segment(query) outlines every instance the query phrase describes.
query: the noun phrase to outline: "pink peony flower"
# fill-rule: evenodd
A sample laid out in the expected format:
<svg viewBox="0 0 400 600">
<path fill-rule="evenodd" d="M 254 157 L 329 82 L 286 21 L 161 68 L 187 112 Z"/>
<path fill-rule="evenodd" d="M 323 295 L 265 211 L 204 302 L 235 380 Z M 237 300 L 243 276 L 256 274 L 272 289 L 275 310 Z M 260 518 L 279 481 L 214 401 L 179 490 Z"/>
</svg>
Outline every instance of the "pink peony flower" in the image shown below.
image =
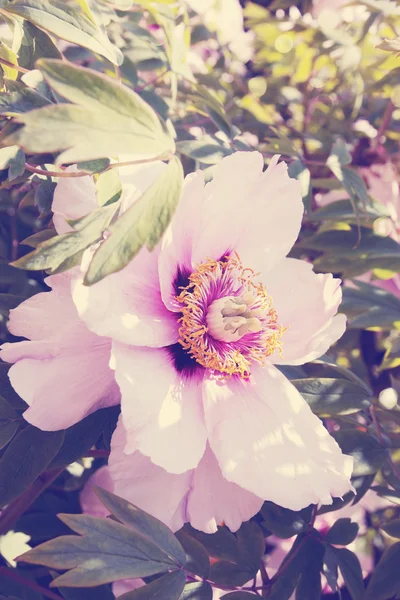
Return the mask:
<svg viewBox="0 0 400 600">
<path fill-rule="evenodd" d="M 263 174 L 263 157 L 257 152 L 239 153 L 223 159 L 215 170 L 213 181 L 205 186 L 202 171 L 188 176 L 179 208 L 158 250 L 150 254 L 145 248 L 125 269 L 90 287 L 82 286 L 82 279 L 74 281 L 73 295 L 79 314 L 93 332 L 113 339 L 112 362 L 122 397 L 122 419 L 126 432 L 125 452 L 141 465 L 145 457 L 169 474 L 204 477 L 202 466 L 220 471 L 226 480 L 249 492 L 249 504 L 266 499 L 296 510 L 315 502 L 330 502 L 332 494 L 340 496 L 348 490 L 352 460 L 345 456 L 295 388 L 274 365 L 279 364 L 302 364 L 323 354 L 345 329 L 345 316 L 335 316 L 341 298 L 340 283 L 329 275 L 315 275 L 310 264 L 285 257 L 299 233 L 303 209 L 298 183 L 288 177 L 286 165 L 275 158 Z M 136 483 L 133 493 L 140 497 L 142 487 Z"/>
<path fill-rule="evenodd" d="M 238 152 L 222 160 L 215 169 L 213 181 L 205 186 L 202 171 L 187 176 L 181 202 L 161 244 L 151 253 L 144 247 L 128 266 L 90 287 L 83 286 L 83 276 L 94 247 L 86 251 L 79 276 L 75 270 L 70 276 L 73 300 L 79 316 L 91 332 L 93 343 L 104 348 L 103 362 L 93 361 L 90 345 L 85 348 L 86 365 L 71 379 L 70 360 L 81 363 L 76 357 L 81 339 L 76 339 L 65 354 L 63 344 L 57 351 L 63 362 L 62 373 L 53 367 L 54 353 L 34 355 L 26 371 L 22 354 L 13 355 L 14 345 L 5 350 L 19 375 L 11 378 L 17 392 L 32 405 L 32 389 L 36 389 L 37 425 L 45 429 L 56 429 L 76 421 L 65 401 L 59 411 L 52 411 L 36 380 L 39 370 L 54 404 L 54 393 L 63 377 L 79 390 L 83 382 L 96 380 L 91 394 L 77 395 L 80 410 L 86 414 L 95 407 L 94 396 L 99 399 L 99 380 L 110 377 L 106 359 L 111 341 L 111 363 L 121 394 L 122 421 L 114 435 L 109 471 L 115 491 L 177 529 L 187 520 L 200 530 L 215 531 L 218 522 L 225 521 L 233 531 L 258 511 L 265 498 L 295 510 L 317 502 L 326 503 L 350 490 L 351 458 L 342 455 L 339 447 L 296 389 L 274 365 L 297 365 L 320 357 L 345 330 L 345 316 L 336 314 L 341 298 L 340 281 L 329 275 L 316 275 L 308 262 L 286 258 L 300 231 L 303 209 L 298 181 L 288 178 L 286 165 L 275 158 L 263 173 L 263 158 L 258 152 Z M 133 172 L 124 184 L 123 207 L 133 203 L 166 165 L 160 163 Z M 71 192 L 76 180 L 60 179 L 54 208 L 59 215 L 69 216 Z M 57 313 L 44 335 L 45 340 L 53 329 L 62 340 L 69 338 L 62 326 L 65 316 Z M 17 334 L 29 336 L 29 326 L 22 325 Z M 158 502 L 165 489 L 169 489 L 168 501 Z M 35 341 L 21 343 L 34 350 Z M 65 287 L 65 299 L 70 300 L 69 291 Z"/>
<path fill-rule="evenodd" d="M 3 344 L 0 356 L 4 362 L 14 363 L 9 372 L 10 380 L 15 390 L 30 406 L 24 414 L 26 421 L 45 430 L 55 430 L 67 428 L 100 408 L 120 404 L 120 394 L 113 372 L 109 367 L 111 340 L 91 332 L 80 318 L 72 299 L 71 280 L 80 274 L 76 275 L 76 269 L 46 278 L 46 284 L 53 290 L 33 296 L 11 311 L 8 327 L 13 335 L 28 338 L 27 341 Z M 52 207 L 54 212 L 53 222 L 58 233 L 65 233 L 72 230 L 66 219 L 78 219 L 97 207 L 96 190 L 92 177 L 80 178 L 65 178 L 56 188 Z M 155 163 L 150 166 L 119 168 L 121 181 L 123 185 L 122 208 L 126 209 L 151 183 L 158 175 L 164 163 Z M 69 167 L 66 171 L 77 171 L 76 167 Z"/>
</svg>

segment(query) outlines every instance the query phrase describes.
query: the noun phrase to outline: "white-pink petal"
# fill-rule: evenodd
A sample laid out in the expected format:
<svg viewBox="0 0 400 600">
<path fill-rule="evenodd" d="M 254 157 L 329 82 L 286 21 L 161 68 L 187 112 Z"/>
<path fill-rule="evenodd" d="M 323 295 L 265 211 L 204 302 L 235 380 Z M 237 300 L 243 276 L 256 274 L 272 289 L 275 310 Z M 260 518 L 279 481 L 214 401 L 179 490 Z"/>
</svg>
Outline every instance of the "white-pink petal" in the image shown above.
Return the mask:
<svg viewBox="0 0 400 600">
<path fill-rule="evenodd" d="M 172 354 L 166 349 L 136 348 L 113 342 L 112 358 L 116 379 L 121 391 L 121 406 L 123 423 L 127 431 L 126 453 L 131 453 L 136 450 L 149 457 L 153 463 L 172 473 L 182 473 L 197 466 L 205 450 L 207 434 L 205 429 L 201 393 L 201 376 L 185 377 L 174 367 Z"/>
<path fill-rule="evenodd" d="M 53 214 L 53 223 L 58 234 L 61 234 L 73 231 L 72 227 L 67 223 L 67 219 L 72 220 L 80 218 L 86 215 L 98 207 L 96 193 L 96 187 L 92 176 L 88 175 L 83 177 L 60 177 L 54 192 L 52 207 Z M 80 170 L 75 165 L 65 168 L 65 173 L 74 173 Z"/>
<path fill-rule="evenodd" d="M 101 469 L 89 480 L 81 495 L 81 504 L 84 511 L 96 515 L 103 514 L 98 499 L 93 490 L 94 485 L 104 487 L 131 502 L 162 521 L 174 531 L 180 529 L 185 522 L 190 522 L 192 526 L 207 533 L 214 533 L 219 525 L 225 523 L 232 531 L 236 531 L 244 521 L 248 520 L 257 513 L 264 501 L 236 485 L 225 480 L 214 456 L 208 446 L 197 468 L 180 474 L 172 474 L 155 465 L 138 451 L 128 455 L 124 452 L 126 444 L 126 434 L 121 418 L 112 439 L 109 467 Z"/>
<path fill-rule="evenodd" d="M 300 260 L 285 258 L 273 270 L 268 272 L 263 279 L 264 284 L 276 310 L 279 324 L 287 328 L 282 337 L 282 350 L 281 355 L 277 350 L 271 358 L 272 362 L 278 364 L 299 365 L 316 359 L 322 355 L 343 335 L 346 325 L 346 319 L 344 314 L 336 315 L 342 297 L 341 280 L 333 278 L 331 274 L 314 274 L 312 264 Z"/>
<path fill-rule="evenodd" d="M 107 336 L 124 343 L 138 346 L 161 347 L 175 343 L 178 339 L 178 325 L 176 315 L 167 310 L 162 300 L 158 274 L 158 263 L 159 247 L 150 253 L 146 248 L 142 248 L 138 255 L 122 270 L 111 274 L 102 280 L 90 286 L 83 285 L 83 275 L 74 279 L 72 286 L 73 298 L 80 317 L 84 320 L 90 330 L 99 335 Z M 88 249 L 84 257 L 83 270 L 88 263 L 95 249 Z"/>
<path fill-rule="evenodd" d="M 205 379 L 203 396 L 206 422 L 211 447 L 218 460 L 224 477 L 260 497 L 293 510 L 299 510 L 313 503 L 329 504 L 335 496 L 341 497 L 351 489 L 350 478 L 352 467 L 352 458 L 342 454 L 339 447 L 293 385 L 272 364 L 264 367 L 257 366 L 253 368 L 250 382 L 234 379 L 222 382 L 212 377 Z"/>
<path fill-rule="evenodd" d="M 43 430 L 55 430 L 67 428 L 98 409 L 120 403 L 120 395 L 113 372 L 109 367 L 111 341 L 97 336 L 90 332 L 80 320 L 71 299 L 70 284 L 70 272 L 53 276 L 46 281 L 54 287 L 52 291 L 40 294 L 26 301 L 13 311 L 11 318 L 11 331 L 20 336 L 29 337 L 33 340 L 2 345 L 1 358 L 6 362 L 16 363 L 9 369 L 9 378 L 14 389 L 29 406 L 23 415 L 27 421 Z"/>
</svg>

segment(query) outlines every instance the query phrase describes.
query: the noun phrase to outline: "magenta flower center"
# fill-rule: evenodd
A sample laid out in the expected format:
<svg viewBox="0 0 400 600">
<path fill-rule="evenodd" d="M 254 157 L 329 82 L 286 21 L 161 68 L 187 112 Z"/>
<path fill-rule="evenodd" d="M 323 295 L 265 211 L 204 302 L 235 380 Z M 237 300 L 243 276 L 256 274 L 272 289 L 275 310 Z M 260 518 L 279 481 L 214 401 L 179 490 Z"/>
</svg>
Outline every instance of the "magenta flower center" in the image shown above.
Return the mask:
<svg viewBox="0 0 400 600">
<path fill-rule="evenodd" d="M 256 281 L 256 275 L 253 270 L 243 267 L 238 256 L 232 255 L 218 261 L 210 259 L 200 265 L 189 277 L 189 283 L 181 292 L 177 299 L 182 306 L 182 317 L 180 318 L 179 341 L 188 354 L 204 367 L 230 376 L 235 374 L 247 379 L 250 374 L 252 360 L 261 364 L 276 350 L 281 351 L 281 337 L 286 328 L 278 324 L 278 316 L 273 307 L 271 298 L 262 284 Z"/>
</svg>

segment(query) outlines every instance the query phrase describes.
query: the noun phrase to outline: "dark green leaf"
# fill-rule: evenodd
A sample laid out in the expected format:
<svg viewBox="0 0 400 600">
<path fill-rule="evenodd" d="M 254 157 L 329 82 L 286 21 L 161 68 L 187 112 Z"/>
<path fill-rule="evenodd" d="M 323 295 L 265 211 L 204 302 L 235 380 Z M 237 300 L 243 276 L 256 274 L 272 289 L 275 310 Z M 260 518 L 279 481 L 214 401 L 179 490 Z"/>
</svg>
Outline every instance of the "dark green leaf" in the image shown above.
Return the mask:
<svg viewBox="0 0 400 600">
<path fill-rule="evenodd" d="M 321 417 L 350 414 L 355 413 L 368 408 L 371 403 L 372 393 L 368 393 L 365 388 L 357 383 L 345 379 L 323 378 L 312 378 L 295 379 L 291 381 L 299 391 L 316 414 Z"/>
<path fill-rule="evenodd" d="M 109 519 L 102 519 L 85 515 L 59 515 L 63 522 L 81 536 L 63 536 L 45 543 L 24 554 L 22 559 L 26 562 L 48 566 L 57 569 L 71 569 L 52 582 L 51 587 L 90 587 L 121 579 L 138 578 L 178 569 L 177 564 L 151 540 L 132 529 Z"/>
<path fill-rule="evenodd" d="M 180 565 L 184 565 L 186 560 L 186 555 L 184 550 L 174 534 L 160 521 L 121 498 L 104 489 L 96 488 L 96 491 L 101 501 L 110 511 L 115 517 L 128 526 L 136 532 L 152 541 L 163 552 L 172 560 Z"/>
<path fill-rule="evenodd" d="M 344 199 L 333 202 L 319 208 L 311 213 L 308 218 L 313 221 L 341 221 L 357 224 L 357 218 L 355 214 L 353 206 L 349 200 Z M 388 215 L 384 208 L 379 205 L 370 205 L 363 207 L 363 211 L 359 213 L 358 218 L 360 222 L 366 225 L 371 225 L 376 218 L 388 217 Z"/>
<path fill-rule="evenodd" d="M 18 15 L 29 21 L 38 27 L 65 40 L 84 47 L 103 56 L 116 65 L 120 65 L 123 59 L 121 51 L 109 41 L 107 37 L 88 14 L 80 7 L 79 2 L 72 0 L 67 3 L 59 0 L 16 0 L 6 8 L 10 13 Z"/>
<path fill-rule="evenodd" d="M 11 406 L 15 409 L 20 410 L 24 410 L 27 408 L 27 404 L 17 395 L 11 384 L 8 376 L 8 372 L 11 366 L 11 365 L 1 362 L 0 363 L 0 388 L 4 397 Z"/>
<path fill-rule="evenodd" d="M 181 162 L 175 157 L 169 163 L 167 167 L 145 193 L 113 224 L 108 228 L 111 234 L 101 245 L 95 253 L 85 276 L 85 285 L 90 285 L 99 281 L 109 274 L 122 269 L 139 251 L 145 243 L 149 250 L 153 250 L 164 232 L 173 214 L 179 200 L 183 181 L 183 172 Z"/>
<path fill-rule="evenodd" d="M 40 212 L 46 214 L 50 214 L 53 200 L 54 192 L 56 187 L 56 183 L 48 180 L 41 182 L 36 189 L 34 199 L 35 205 L 39 208 Z"/>
<path fill-rule="evenodd" d="M 395 519 L 394 519 L 388 523 L 385 524 L 380 526 L 382 530 L 386 532 L 389 535 L 396 538 L 400 538 L 400 519 L 399 518 Z"/>
<path fill-rule="evenodd" d="M 0 396 L 0 449 L 4 448 L 9 442 L 13 437 L 19 428 L 20 420 L 21 419 L 12 407 L 4 398 Z"/>
<path fill-rule="evenodd" d="M 221 600 L 255 600 L 255 598 L 259 598 L 260 597 L 252 593 L 244 591 L 236 591 L 228 593 L 222 596 L 221 595 Z"/>
<path fill-rule="evenodd" d="M 35 90 L 25 86 L 21 81 L 7 81 L 7 92 L 0 92 L 0 115 L 9 116 L 13 116 L 24 113 L 50 105 L 50 101 Z"/>
<path fill-rule="evenodd" d="M 400 541 L 385 550 L 385 551 L 376 568 L 368 585 L 364 600 L 388 600 L 400 593 L 400 572 L 399 568 L 400 560 Z"/>
<path fill-rule="evenodd" d="M 63 441 L 64 433 L 60 431 L 54 432 L 48 432 L 42 431 L 30 425 L 22 430 L 12 439 L 0 460 L 0 506 L 3 506 L 19 495 L 44 471 L 58 451 Z"/>
<path fill-rule="evenodd" d="M 306 166 L 300 159 L 296 159 L 295 161 L 291 162 L 288 168 L 288 173 L 290 177 L 295 178 L 299 181 L 301 188 L 301 192 L 303 200 L 304 206 L 308 214 L 310 214 L 311 210 L 312 193 L 311 182 L 311 175 L 309 170 Z"/>
<path fill-rule="evenodd" d="M 215 164 L 225 157 L 232 153 L 232 149 L 228 146 L 223 145 L 218 139 L 212 136 L 205 136 L 197 140 L 188 140 L 177 142 L 177 151 L 190 157 L 204 164 L 212 165 Z"/>
<path fill-rule="evenodd" d="M 0 170 L 9 169 L 8 176 L 9 180 L 11 181 L 20 175 L 24 173 L 25 169 L 25 155 L 23 151 L 17 146 L 8 146 L 0 149 Z"/>
<path fill-rule="evenodd" d="M 321 582 L 321 573 L 323 566 L 323 559 L 325 552 L 323 544 L 313 539 L 309 544 L 306 564 L 300 575 L 298 583 L 296 587 L 296 600 L 320 600 L 321 598 L 322 587 Z"/>
<path fill-rule="evenodd" d="M 323 572 L 331 589 L 334 593 L 337 591 L 338 585 L 337 583 L 339 575 L 338 570 L 338 560 L 333 548 L 329 546 L 327 546 L 325 551 L 324 558 Z"/>
<path fill-rule="evenodd" d="M 242 524 L 238 531 L 236 533 L 243 559 L 243 564 L 249 567 L 254 572 L 254 577 L 259 570 L 260 562 L 265 552 L 265 542 L 263 533 L 260 527 L 254 521 L 249 521 Z"/>
<path fill-rule="evenodd" d="M 299 581 L 302 572 L 307 562 L 308 546 L 314 541 L 305 537 L 305 534 L 300 534 L 296 539 L 291 549 L 285 558 L 276 575 L 276 580 L 271 587 L 268 600 L 289 600 L 295 589 Z M 280 573 L 281 568 L 282 572 Z"/>
<path fill-rule="evenodd" d="M 100 586 L 102 587 L 88 588 L 58 588 L 65 600 L 114 600 L 115 597 L 111 590 L 109 586 Z"/>
<path fill-rule="evenodd" d="M 194 582 L 186 584 L 186 585 L 179 600 L 213 600 L 213 590 L 210 584 L 206 582 Z"/>
<path fill-rule="evenodd" d="M 350 518 L 339 518 L 333 525 L 328 532 L 325 539 L 328 543 L 336 545 L 347 545 L 351 543 L 356 538 L 359 528 L 358 523 L 352 522 Z"/>
<path fill-rule="evenodd" d="M 186 582 L 186 576 L 184 571 L 175 571 L 177 572 L 168 573 L 146 585 L 135 590 L 126 593 L 120 596 L 118 600 L 162 600 L 160 599 L 177 600 L 180 598 Z"/>
<path fill-rule="evenodd" d="M 110 161 L 107 157 L 103 159 L 99 159 L 90 161 L 81 162 L 77 164 L 78 169 L 82 171 L 86 171 L 89 173 L 98 173 L 106 169 L 110 165 Z"/>
<path fill-rule="evenodd" d="M 344 548 L 343 549 L 331 548 L 337 559 L 338 565 L 349 592 L 351 596 L 352 600 L 363 600 L 365 590 L 363 580 L 362 572 L 359 560 L 355 554 L 349 550 Z M 378 600 L 379 599 L 374 597 L 374 600 Z"/>
<path fill-rule="evenodd" d="M 247 569 L 245 565 L 232 563 L 227 561 L 219 561 L 212 564 L 210 572 L 210 579 L 218 585 L 227 586 L 241 586 L 254 577 L 254 571 Z"/>
<path fill-rule="evenodd" d="M 214 558 L 239 564 L 242 559 L 242 555 L 238 541 L 233 533 L 226 527 L 218 527 L 217 532 L 211 535 L 197 530 L 186 524 L 184 528 L 184 531 L 197 540 L 205 547 L 209 555 Z"/>
<path fill-rule="evenodd" d="M 109 418 L 109 408 L 99 410 L 85 418 L 73 426 L 65 430 L 65 434 L 62 446 L 57 454 L 53 459 L 49 466 L 51 468 L 57 468 L 68 465 L 83 457 L 93 446 L 100 436 L 104 426 Z"/>
<path fill-rule="evenodd" d="M 278 537 L 283 539 L 287 539 L 302 532 L 307 529 L 312 513 L 312 505 L 300 511 L 293 511 L 279 506 L 271 502 L 267 501 L 263 505 L 261 512 L 268 530 Z"/>
<path fill-rule="evenodd" d="M 392 329 L 395 324 L 400 321 L 400 301 L 396 296 L 385 290 L 366 283 L 354 280 L 352 284 L 357 287 L 344 287 L 343 292 L 343 298 L 341 306 L 341 310 L 347 314 L 348 318 L 347 326 L 351 328 L 358 329 L 377 328 Z"/>
<path fill-rule="evenodd" d="M 209 557 L 203 545 L 197 540 L 183 530 L 181 530 L 175 535 L 181 544 L 186 554 L 186 558 L 185 569 L 191 573 L 195 574 L 203 578 L 207 579 L 210 571 L 210 564 Z"/>
<path fill-rule="evenodd" d="M 366 432 L 348 428 L 350 429 L 342 429 L 333 434 L 336 440 L 345 454 L 353 455 L 354 460 L 353 476 L 360 476 L 369 475 L 377 472 L 384 462 L 388 455 L 388 450 L 373 436 Z"/>
</svg>

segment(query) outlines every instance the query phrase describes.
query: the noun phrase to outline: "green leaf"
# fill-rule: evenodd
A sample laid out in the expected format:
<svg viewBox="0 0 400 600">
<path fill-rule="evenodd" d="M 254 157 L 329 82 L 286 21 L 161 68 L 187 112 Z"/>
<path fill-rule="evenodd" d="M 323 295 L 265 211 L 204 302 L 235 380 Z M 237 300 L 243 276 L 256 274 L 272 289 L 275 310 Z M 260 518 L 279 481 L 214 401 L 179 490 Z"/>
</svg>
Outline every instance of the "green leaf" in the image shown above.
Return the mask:
<svg viewBox="0 0 400 600">
<path fill-rule="evenodd" d="M 8 177 L 10 181 L 23 174 L 25 170 L 25 154 L 19 147 L 14 145 L 15 146 L 10 146 L 0 149 L 0 170 L 9 168 Z"/>
<path fill-rule="evenodd" d="M 226 527 L 218 527 L 218 531 L 211 535 L 192 528 L 190 525 L 186 524 L 183 530 L 184 531 L 197 540 L 205 547 L 209 555 L 217 559 L 228 561 L 235 563 L 240 563 L 242 559 L 242 553 L 237 539 L 233 533 Z"/>
<path fill-rule="evenodd" d="M 350 164 L 352 160 L 351 155 L 347 149 L 345 142 L 341 139 L 337 139 L 331 148 L 331 153 L 327 161 L 327 165 L 331 168 L 331 166 L 338 164 L 343 165 L 341 166 Z"/>
<path fill-rule="evenodd" d="M 20 419 L 21 419 L 13 408 L 4 398 L 0 396 L 0 449 L 4 448 L 14 436 L 19 427 L 19 423 Z"/>
<path fill-rule="evenodd" d="M 109 206 L 97 209 L 88 214 L 87 216 L 80 220 L 79 230 L 73 232 L 55 236 L 40 243 L 36 249 L 23 257 L 12 263 L 14 267 L 25 269 L 34 270 L 51 269 L 54 271 L 58 268 L 66 261 L 100 239 L 104 230 L 106 229 L 113 217 L 117 209 L 117 205 L 114 204 Z M 75 224 L 76 229 L 79 224 Z"/>
<path fill-rule="evenodd" d="M 186 582 L 186 575 L 184 571 L 175 571 L 177 572 L 168 573 L 150 583 L 145 586 L 121 595 L 118 600 L 161 600 L 161 598 L 172 600 L 179 600 L 180 598 Z"/>
<path fill-rule="evenodd" d="M 9 137 L 31 153 L 59 152 L 63 151 L 57 160 L 57 164 L 85 161 L 123 154 L 132 154 L 132 148 L 136 149 L 139 157 L 158 157 L 172 154 L 175 148 L 174 141 L 151 107 L 129 88 L 110 78 L 95 71 L 56 60 L 41 60 L 37 63 L 50 87 L 74 105 L 65 104 L 51 106 L 19 116 L 17 120 L 25 126 Z"/>
<path fill-rule="evenodd" d="M 209 557 L 203 545 L 197 540 L 183 530 L 176 533 L 177 538 L 181 544 L 186 554 L 186 561 L 185 566 L 186 570 L 199 576 L 206 579 L 208 578 L 210 571 L 210 564 Z"/>
<path fill-rule="evenodd" d="M 111 44 L 108 38 L 90 17 L 87 12 L 83 10 L 78 2 L 74 0 L 68 2 L 63 2 L 59 0 L 15 0 L 7 8 L 8 12 L 24 18 L 38 27 L 67 41 L 84 47 L 106 58 L 116 65 L 120 65 L 123 60 L 122 53 L 115 45 Z"/>
<path fill-rule="evenodd" d="M 100 437 L 105 424 L 109 419 L 109 409 L 106 408 L 98 410 L 71 427 L 65 430 L 65 434 L 63 442 L 57 454 L 50 463 L 49 468 L 59 468 L 70 464 L 83 457 L 94 445 Z"/>
<path fill-rule="evenodd" d="M 400 245 L 392 239 L 374 234 L 371 230 L 363 227 L 360 228 L 360 238 L 356 227 L 346 226 L 346 228 L 319 232 L 309 237 L 305 237 L 301 242 L 297 243 L 297 247 L 320 251 L 324 254 L 313 262 L 318 271 L 339 273 L 344 277 L 348 278 L 356 276 L 375 268 L 388 269 L 395 271 L 400 271 Z"/>
<path fill-rule="evenodd" d="M 213 590 L 211 586 L 208 582 L 193 582 L 185 585 L 184 592 L 183 590 L 180 600 L 213 600 Z"/>
<path fill-rule="evenodd" d="M 40 545 L 24 554 L 21 560 L 34 564 L 41 564 L 56 569 L 69 570 L 51 583 L 51 587 L 90 587 L 122 579 L 139 578 L 169 571 L 178 570 L 179 566 L 148 537 L 141 535 L 138 531 L 111 520 L 84 515 L 59 515 L 62 521 L 80 536 L 62 536 Z"/>
<path fill-rule="evenodd" d="M 110 164 L 110 160 L 107 158 L 81 162 L 77 164 L 78 170 L 85 171 L 89 173 L 98 173 L 106 169 Z"/>
<path fill-rule="evenodd" d="M 28 425 L 25 429 L 21 430 L 10 442 L 0 460 L 0 506 L 4 506 L 23 492 L 46 468 L 57 453 L 63 442 L 64 435 L 63 431 L 51 432 L 42 431 L 30 425 Z"/>
<path fill-rule="evenodd" d="M 93 588 L 58 588 L 65 600 L 115 600 L 115 597 L 111 590 L 108 586 L 104 586 L 98 587 Z"/>
<path fill-rule="evenodd" d="M 236 591 L 228 593 L 222 596 L 221 595 L 221 600 L 254 600 L 259 597 L 249 592 L 243 591 Z"/>
<path fill-rule="evenodd" d="M 27 87 L 21 81 L 7 81 L 7 91 L 3 92 L 0 92 L 0 115 L 7 116 L 15 116 L 21 114 L 50 105 L 50 101 L 35 90 Z"/>
<path fill-rule="evenodd" d="M 371 226 L 373 222 L 378 218 L 388 218 L 387 212 L 385 212 L 384 207 L 376 204 L 364 207 L 362 212 L 360 211 L 357 218 L 352 205 L 350 201 L 346 199 L 342 199 L 328 204 L 314 211 L 308 215 L 308 219 L 312 221 L 342 221 L 356 224 L 359 219 L 360 223 Z"/>
<path fill-rule="evenodd" d="M 389 535 L 396 538 L 400 538 L 400 519 L 398 518 L 394 519 L 388 523 L 384 524 L 379 527 Z"/>
<path fill-rule="evenodd" d="M 369 475 L 377 472 L 388 456 L 388 450 L 374 437 L 366 432 L 348 428 L 350 429 L 342 429 L 332 435 L 336 439 L 344 454 L 348 454 L 354 456 L 354 461 L 353 476 Z"/>
<path fill-rule="evenodd" d="M 218 585 L 227 586 L 241 586 L 254 577 L 254 571 L 247 569 L 245 565 L 232 563 L 227 561 L 219 561 L 212 564 L 210 572 L 210 579 Z"/>
<path fill-rule="evenodd" d="M 96 488 L 97 494 L 102 502 L 116 518 L 142 536 L 147 538 L 151 541 L 176 564 L 184 565 L 186 561 L 186 554 L 180 543 L 172 532 L 162 522 L 136 507 L 132 504 L 108 491 L 100 488 Z"/>
<path fill-rule="evenodd" d="M 343 299 L 341 305 L 341 311 L 346 313 L 348 317 L 347 326 L 354 329 L 363 329 L 374 328 L 393 329 L 394 324 L 400 324 L 400 299 L 393 294 L 385 290 L 369 284 L 355 280 L 352 281 L 354 287 L 344 287 L 343 292 Z"/>
<path fill-rule="evenodd" d="M 301 379 L 291 379 L 291 381 L 302 395 L 315 413 L 321 417 L 351 414 L 367 409 L 371 405 L 372 392 L 366 391 L 365 386 L 362 386 L 355 382 L 349 381 L 345 379 L 325 378 L 317 378 L 312 377 Z"/>
<path fill-rule="evenodd" d="M 187 140 L 181 141 L 176 143 L 177 151 L 203 164 L 213 165 L 220 161 L 223 158 L 231 154 L 232 150 L 229 146 L 225 146 L 219 139 L 211 135 L 207 135 L 197 140 Z"/>
<path fill-rule="evenodd" d="M 3 59 L 9 63 L 18 67 L 18 59 L 14 51 L 10 48 L 4 42 L 0 41 L 0 59 Z M 13 80 L 17 79 L 18 73 L 17 69 L 0 62 L 0 66 L 2 69 L 6 77 Z"/>
<path fill-rule="evenodd" d="M 51 211 L 56 183 L 50 180 L 46 180 L 41 182 L 38 186 L 35 191 L 34 202 L 39 209 L 41 213 L 46 215 L 51 213 Z"/>
<path fill-rule="evenodd" d="M 104 206 L 118 201 L 122 193 L 122 185 L 116 168 L 103 172 L 95 178 L 97 201 L 99 206 Z"/>
<path fill-rule="evenodd" d="M 300 159 L 296 159 L 296 160 L 290 163 L 288 169 L 288 173 L 290 177 L 295 178 L 299 181 L 303 200 L 304 206 L 308 214 L 312 213 L 311 212 L 312 193 L 311 182 L 311 175 L 309 170 L 306 166 Z"/>
<path fill-rule="evenodd" d="M 282 564 L 278 569 L 277 578 L 270 589 L 268 600 L 289 600 L 291 597 L 300 579 L 301 574 L 307 563 L 308 554 L 310 547 L 314 548 L 315 541 L 310 538 L 305 538 L 306 534 L 300 534 L 296 539 L 291 549 L 285 558 Z M 301 551 L 297 550 L 301 544 Z"/>
<path fill-rule="evenodd" d="M 309 543 L 306 565 L 302 571 L 296 588 L 295 600 L 320 600 L 322 591 L 321 578 L 321 573 L 323 566 L 323 561 L 325 550 L 323 544 L 313 539 L 313 543 Z"/>
<path fill-rule="evenodd" d="M 364 587 L 362 571 L 358 557 L 354 553 L 347 549 L 339 549 L 331 547 L 332 552 L 336 556 L 337 564 L 345 582 L 348 590 L 351 596 L 352 600 L 364 600 L 364 595 L 365 589 Z M 375 596 L 373 600 L 379 600 Z"/>
<path fill-rule="evenodd" d="M 400 542 L 398 542 L 386 549 L 375 570 L 369 583 L 364 600 L 388 600 L 400 593 L 400 572 L 399 568 L 400 554 Z"/>
<path fill-rule="evenodd" d="M 242 560 L 244 565 L 248 566 L 253 571 L 254 577 L 259 570 L 261 560 L 265 551 L 265 544 L 264 535 L 258 524 L 252 521 L 244 522 L 236 533 L 236 535 L 243 558 Z"/>
<path fill-rule="evenodd" d="M 263 504 L 261 511 L 266 526 L 268 530 L 281 539 L 288 539 L 306 530 L 310 521 L 312 510 L 312 505 L 299 511 L 294 511 L 279 506 L 271 502 L 268 501 Z"/>
<path fill-rule="evenodd" d="M 123 269 L 139 251 L 145 243 L 149 250 L 153 250 L 167 227 L 179 200 L 181 192 L 183 179 L 183 170 L 180 162 L 175 156 L 158 178 L 147 190 L 114 224 L 109 227 L 110 236 L 102 243 L 95 253 L 85 276 L 85 284 L 90 285 L 99 281 L 109 274 Z"/>
<path fill-rule="evenodd" d="M 335 522 L 326 535 L 325 539 L 328 543 L 336 545 L 347 545 L 351 543 L 356 538 L 359 528 L 358 523 L 352 522 L 350 518 L 340 518 Z"/>
</svg>

